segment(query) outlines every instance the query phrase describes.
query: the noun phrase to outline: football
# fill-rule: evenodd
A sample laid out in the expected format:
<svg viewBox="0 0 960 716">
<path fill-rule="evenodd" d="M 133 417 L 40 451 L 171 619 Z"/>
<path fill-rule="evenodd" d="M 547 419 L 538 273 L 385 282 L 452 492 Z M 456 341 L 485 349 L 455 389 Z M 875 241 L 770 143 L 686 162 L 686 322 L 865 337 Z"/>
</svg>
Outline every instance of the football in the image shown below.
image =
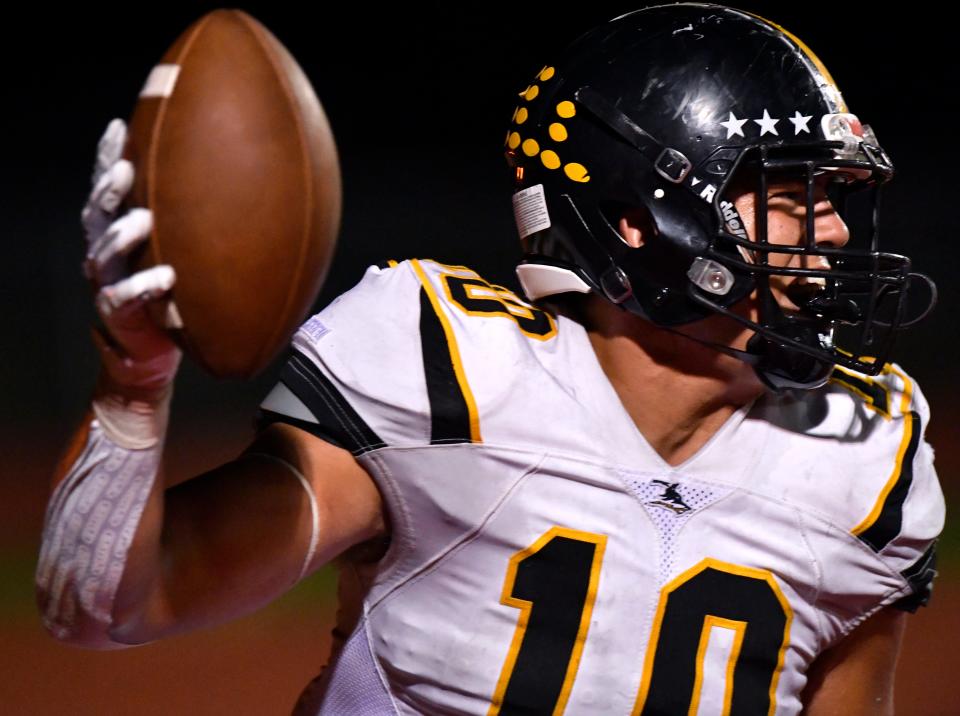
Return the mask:
<svg viewBox="0 0 960 716">
<path fill-rule="evenodd" d="M 153 235 L 135 260 L 138 270 L 161 263 L 173 265 L 178 278 L 170 299 L 155 309 L 155 318 L 167 326 L 187 354 L 214 377 L 248 378 L 263 370 L 285 345 L 315 300 L 332 258 L 341 214 L 341 180 L 335 143 L 326 115 L 306 75 L 288 51 L 261 23 L 240 10 L 215 10 L 196 21 L 175 42 L 149 74 L 133 111 L 125 156 L 133 162 L 137 173 L 129 204 L 153 210 Z"/>
</svg>

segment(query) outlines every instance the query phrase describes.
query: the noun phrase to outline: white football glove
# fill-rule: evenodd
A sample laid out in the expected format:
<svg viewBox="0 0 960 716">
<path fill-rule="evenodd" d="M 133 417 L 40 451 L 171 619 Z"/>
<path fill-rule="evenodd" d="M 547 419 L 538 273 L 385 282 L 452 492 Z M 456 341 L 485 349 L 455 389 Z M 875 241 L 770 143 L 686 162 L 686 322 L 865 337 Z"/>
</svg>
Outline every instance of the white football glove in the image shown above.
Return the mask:
<svg viewBox="0 0 960 716">
<path fill-rule="evenodd" d="M 115 118 L 108 126 L 99 143 L 92 181 L 93 187 L 81 216 L 87 242 L 84 270 L 97 292 L 95 304 L 108 335 L 95 328 L 93 332 L 94 341 L 101 355 L 109 389 L 116 390 L 127 396 L 149 401 L 165 393 L 173 380 L 182 355 L 179 348 L 162 327 L 155 323 L 147 309 L 148 302 L 164 298 L 177 280 L 173 267 L 161 264 L 129 276 L 126 263 L 129 254 L 149 237 L 153 222 L 152 212 L 144 208 L 134 208 L 118 217 L 118 209 L 133 185 L 134 166 L 121 157 L 127 134 L 125 122 Z"/>
</svg>

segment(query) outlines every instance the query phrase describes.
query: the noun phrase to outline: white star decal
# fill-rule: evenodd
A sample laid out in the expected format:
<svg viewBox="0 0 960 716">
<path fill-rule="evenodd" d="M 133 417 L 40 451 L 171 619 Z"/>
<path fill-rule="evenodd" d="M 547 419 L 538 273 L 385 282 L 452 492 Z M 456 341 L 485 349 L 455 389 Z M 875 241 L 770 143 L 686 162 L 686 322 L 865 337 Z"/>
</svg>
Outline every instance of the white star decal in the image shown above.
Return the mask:
<svg viewBox="0 0 960 716">
<path fill-rule="evenodd" d="M 727 140 L 736 135 L 744 137 L 743 126 L 748 120 L 746 119 L 737 119 L 734 114 L 730 111 L 728 120 L 723 122 L 719 122 L 719 124 L 727 129 Z"/>
<path fill-rule="evenodd" d="M 761 128 L 760 137 L 767 133 L 779 136 L 775 126 L 779 120 L 771 118 L 767 110 L 764 108 L 763 118 L 752 120 L 762 127 Z"/>
<path fill-rule="evenodd" d="M 794 126 L 795 135 L 797 135 L 801 132 L 811 133 L 807 125 L 812 118 L 812 116 L 803 116 L 797 110 L 794 117 L 787 118 L 792 122 Z"/>
</svg>

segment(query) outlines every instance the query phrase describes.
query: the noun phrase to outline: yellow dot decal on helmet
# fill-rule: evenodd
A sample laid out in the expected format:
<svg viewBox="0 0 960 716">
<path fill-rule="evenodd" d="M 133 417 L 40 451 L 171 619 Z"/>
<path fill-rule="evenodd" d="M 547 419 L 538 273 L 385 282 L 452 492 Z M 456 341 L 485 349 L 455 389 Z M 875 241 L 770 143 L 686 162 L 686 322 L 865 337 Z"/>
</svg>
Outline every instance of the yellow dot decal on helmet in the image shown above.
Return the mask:
<svg viewBox="0 0 960 716">
<path fill-rule="evenodd" d="M 551 123 L 548 129 L 549 134 L 552 139 L 557 142 L 561 142 L 566 140 L 568 135 L 566 128 L 561 123 Z"/>
<path fill-rule="evenodd" d="M 555 72 L 554 68 L 549 66 L 545 66 L 538 74 L 536 78 L 542 81 L 546 81 L 550 79 L 554 76 Z"/>
<path fill-rule="evenodd" d="M 523 124 L 528 117 L 528 110 L 522 106 L 517 112 L 515 116 L 515 120 L 516 124 Z"/>
<path fill-rule="evenodd" d="M 564 171 L 567 177 L 575 182 L 584 183 L 588 182 L 590 179 L 586 168 L 581 164 L 573 162 L 565 165 L 564 167 Z"/>
<path fill-rule="evenodd" d="M 562 118 L 570 118 L 574 116 L 576 112 L 575 106 L 572 101 L 562 101 L 557 105 L 556 110 L 557 114 Z"/>
<path fill-rule="evenodd" d="M 535 84 L 529 86 L 523 95 L 527 101 L 531 101 L 537 97 L 539 92 L 539 87 Z"/>
<path fill-rule="evenodd" d="M 551 150 L 544 150 L 540 156 L 544 166 L 549 169 L 554 170 L 560 168 L 561 162 L 557 154 Z"/>
<path fill-rule="evenodd" d="M 527 156 L 531 157 L 536 156 L 539 151 L 539 146 L 537 142 L 533 139 L 525 139 L 522 144 L 522 150 Z"/>
<path fill-rule="evenodd" d="M 508 139 L 507 144 L 510 149 L 516 149 L 520 145 L 521 141 L 520 135 L 516 132 L 510 132 Z"/>
</svg>

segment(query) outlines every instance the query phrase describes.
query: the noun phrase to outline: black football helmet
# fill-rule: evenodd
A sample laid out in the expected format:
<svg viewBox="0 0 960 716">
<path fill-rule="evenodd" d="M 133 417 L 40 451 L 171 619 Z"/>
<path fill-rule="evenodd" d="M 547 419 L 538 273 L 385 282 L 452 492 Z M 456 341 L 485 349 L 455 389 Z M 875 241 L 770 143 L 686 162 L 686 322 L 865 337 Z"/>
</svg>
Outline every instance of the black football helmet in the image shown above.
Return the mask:
<svg viewBox="0 0 960 716">
<path fill-rule="evenodd" d="M 877 216 L 881 186 L 893 176 L 893 165 L 870 128 L 849 112 L 828 70 L 801 41 L 781 27 L 749 13 L 717 5 L 675 4 L 647 8 L 618 17 L 580 37 L 554 62 L 544 67 L 522 92 L 506 138 L 506 156 L 515 176 L 514 212 L 526 253 L 516 272 L 530 300 L 568 291 L 593 292 L 660 326 L 673 327 L 721 313 L 754 330 L 746 352 L 715 346 L 752 364 L 763 381 L 774 390 L 817 387 L 827 381 L 835 363 L 870 375 L 881 371 L 896 331 L 925 317 L 935 302 L 935 288 L 929 278 L 912 272 L 908 257 L 878 251 Z M 784 174 L 805 183 L 806 229 L 800 247 L 767 243 L 767 184 L 772 176 Z M 818 244 L 814 233 L 816 194 L 825 185 L 834 208 L 850 228 L 851 240 L 843 247 Z M 645 207 L 655 227 L 654 238 L 638 248 L 630 247 L 616 230 L 618 219 L 628 207 Z M 757 202 L 755 236 L 749 237 L 727 190 L 746 181 L 755 182 Z M 770 279 L 777 276 L 808 289 L 790 297 L 798 310 L 785 311 L 771 294 Z M 831 268 L 782 267 L 791 254 L 826 257 Z M 759 318 L 754 322 L 731 309 L 756 290 Z M 924 293 L 923 306 L 908 308 L 908 294 Z"/>
</svg>

